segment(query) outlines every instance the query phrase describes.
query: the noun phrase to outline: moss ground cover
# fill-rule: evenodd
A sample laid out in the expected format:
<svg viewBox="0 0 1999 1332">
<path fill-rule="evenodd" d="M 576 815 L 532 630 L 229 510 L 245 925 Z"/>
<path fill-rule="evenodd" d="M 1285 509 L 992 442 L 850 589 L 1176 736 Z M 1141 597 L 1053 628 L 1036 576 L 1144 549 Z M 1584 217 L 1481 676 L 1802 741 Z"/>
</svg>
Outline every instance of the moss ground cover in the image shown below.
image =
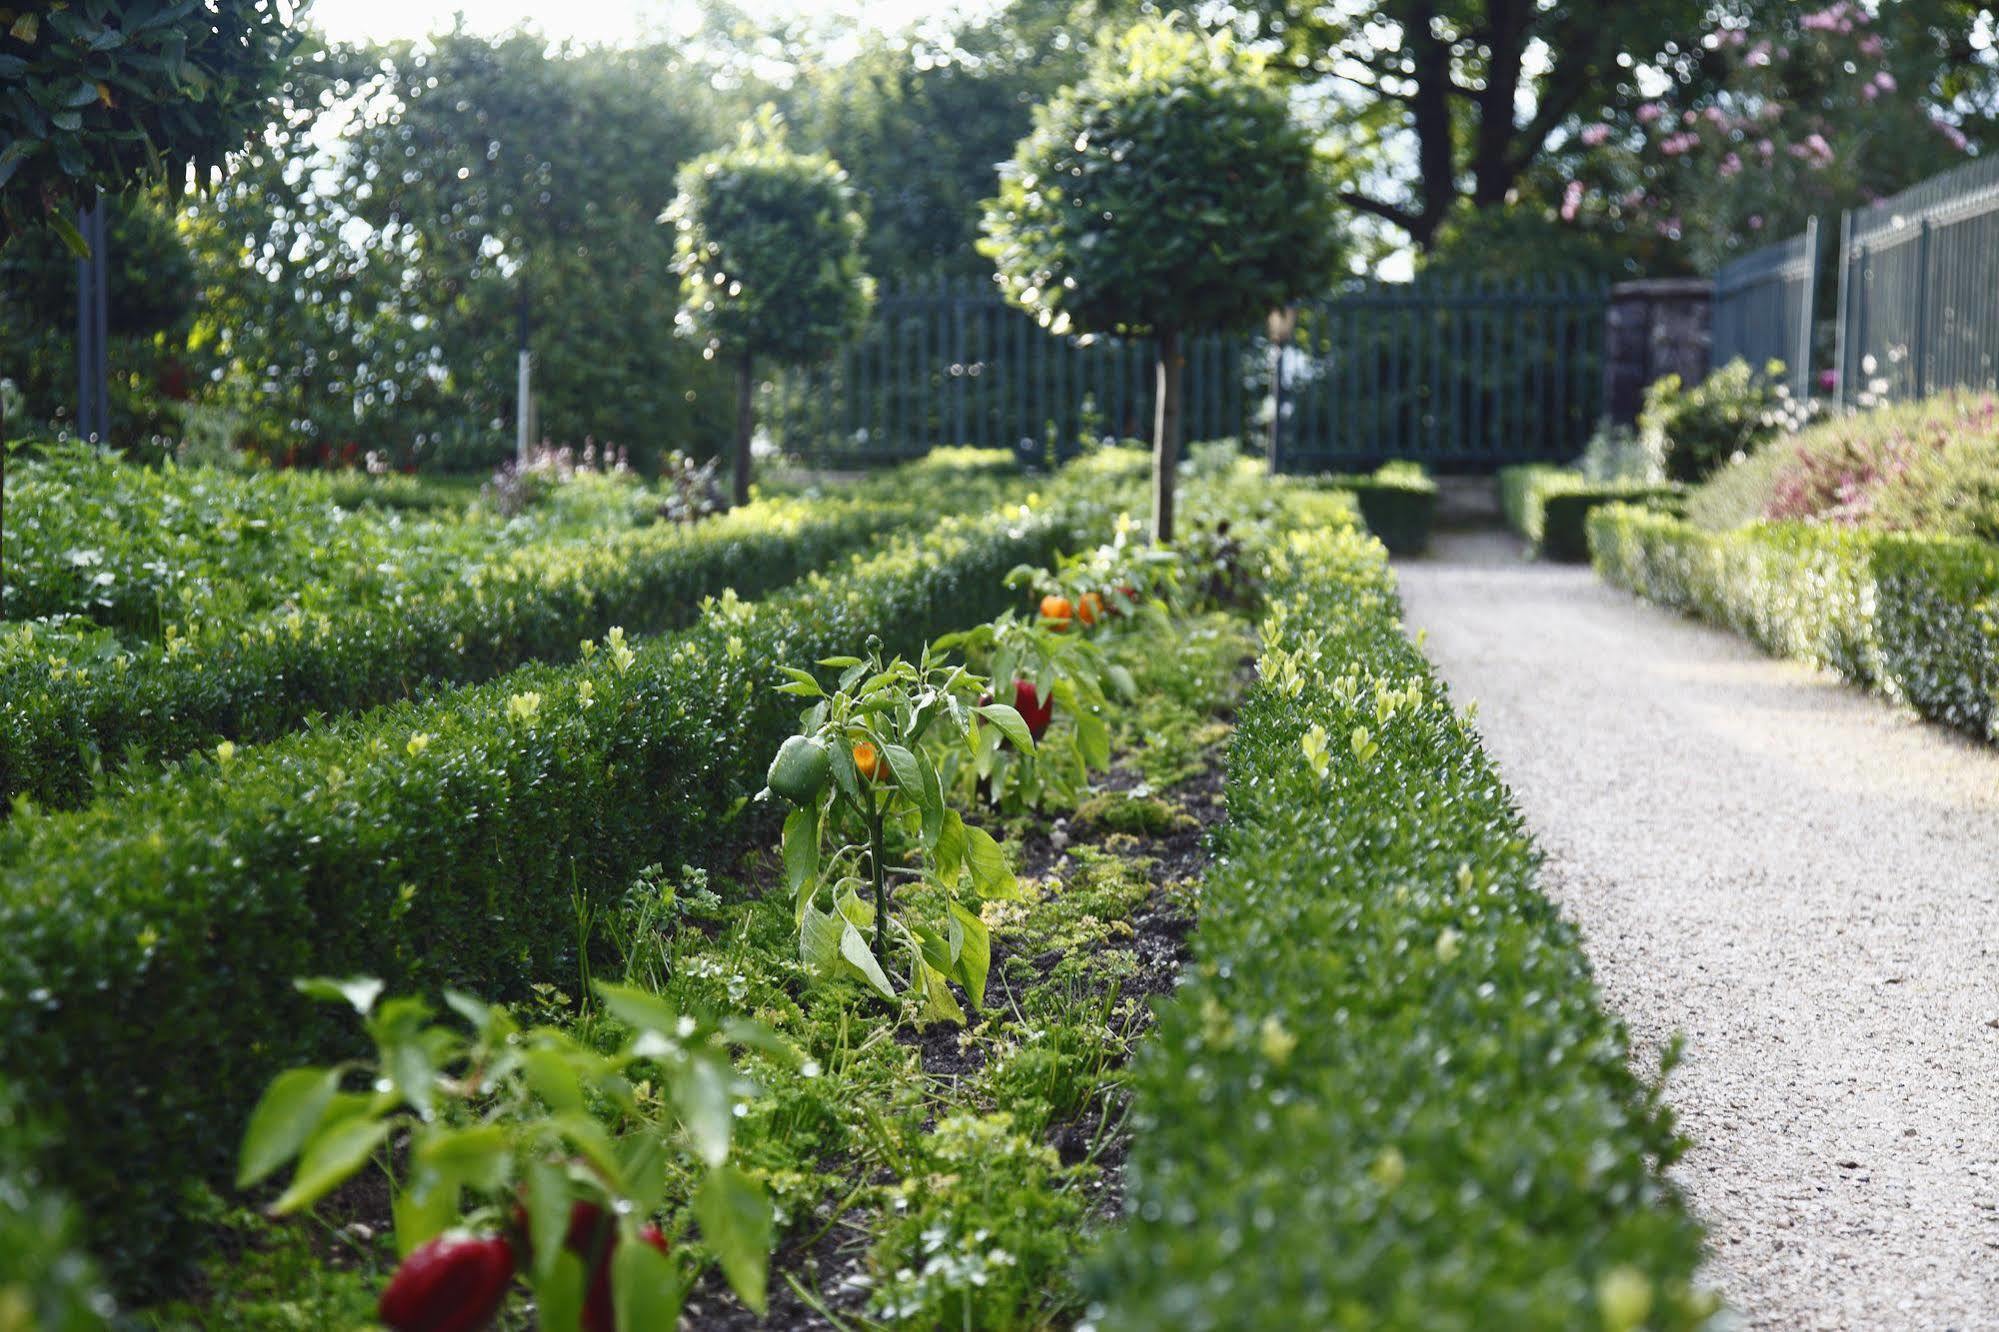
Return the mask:
<svg viewBox="0 0 1999 1332">
<path fill-rule="evenodd" d="M 1138 1062 L 1125 1225 L 1091 1269 L 1094 1328 L 1689 1327 L 1702 1322 L 1708 1303 L 1691 1289 L 1701 1234 L 1658 1172 L 1680 1149 L 1655 1088 L 1629 1068 L 1624 1033 L 1601 1009 L 1576 935 L 1535 888 L 1532 844 L 1475 736 L 1400 630 L 1393 592 L 1377 548 L 1344 532 L 1297 536 L 1265 617 L 1258 683 L 1244 703 L 1228 756 L 1228 821 L 1203 888 L 1189 982 L 1172 997 Z"/>
<path fill-rule="evenodd" d="M 71 1188 L 93 1221 L 99 1250 L 131 1279 L 187 1250 L 180 1184 L 222 1171 L 244 1106 L 273 1064 L 342 1038 L 328 1018 L 290 992 L 294 976 L 367 970 L 400 987 L 468 986 L 505 997 L 578 971 L 577 917 L 650 863 L 704 863 L 757 783 L 787 710 L 765 686 L 774 661 L 817 659 L 872 633 L 911 646 L 1006 603 L 1005 570 L 1096 539 L 1131 477 L 1100 469 L 1056 482 L 1056 496 L 1031 507 L 953 521 L 758 604 L 723 598 L 691 629 L 635 647 L 615 637 L 572 668 L 532 667 L 499 681 L 380 711 L 274 743 L 193 760 L 85 812 L 15 818 L 0 836 L 0 915 L 11 947 L 0 984 L 0 1071 L 71 1140 L 100 1146 L 49 1162 L 50 1180 Z"/>
<path fill-rule="evenodd" d="M 58 508 L 47 480 L 31 488 L 27 568 L 66 567 L 75 561 L 40 548 L 95 539 L 91 552 L 125 542 L 113 590 L 139 585 L 129 568 L 175 570 L 176 585 L 145 584 L 133 604 L 165 618 L 162 633 L 122 634 L 82 622 L 17 624 L 0 631 L 0 808 L 17 795 L 62 808 L 91 800 L 107 771 L 181 756 L 206 745 L 270 740 L 316 716 L 334 716 L 453 684 L 483 680 L 532 660 L 569 660 L 580 642 L 615 626 L 652 633 L 685 622 L 703 597 L 727 587 L 754 597 L 845 555 L 949 513 L 987 511 L 1026 486 L 977 453 L 957 451 L 828 498 L 766 500 L 700 524 L 630 524 L 633 488 L 586 476 L 557 489 L 556 514 L 498 525 L 463 517 L 420 523 L 355 518 L 337 504 L 327 482 L 287 477 L 246 481 L 227 473 L 150 474 L 98 498 L 107 514 L 57 539 L 33 515 Z M 117 523 L 158 520 L 163 536 L 110 535 Z M 110 465 L 94 461 L 74 468 L 93 480 Z M 226 552 L 186 558 L 184 543 Z"/>
</svg>

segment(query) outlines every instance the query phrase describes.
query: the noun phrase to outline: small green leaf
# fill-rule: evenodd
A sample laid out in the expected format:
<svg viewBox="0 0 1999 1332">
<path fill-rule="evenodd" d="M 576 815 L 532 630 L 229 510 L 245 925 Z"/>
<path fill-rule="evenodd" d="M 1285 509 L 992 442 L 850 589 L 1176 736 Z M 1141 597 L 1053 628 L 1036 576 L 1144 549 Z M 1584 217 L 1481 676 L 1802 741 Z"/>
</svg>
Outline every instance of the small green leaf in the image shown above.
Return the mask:
<svg viewBox="0 0 1999 1332">
<path fill-rule="evenodd" d="M 628 1239 L 617 1247 L 611 1263 L 612 1298 L 617 1332 L 659 1332 L 677 1327 L 687 1288 L 669 1257 L 647 1244 Z"/>
<path fill-rule="evenodd" d="M 1007 866 L 1004 855 L 993 837 L 982 829 L 966 825 L 966 857 L 974 891 L 982 898 L 1009 899 L 1017 895 L 1018 887 L 1015 876 Z"/>
<path fill-rule="evenodd" d="M 819 810 L 815 807 L 794 809 L 787 817 L 783 826 L 781 846 L 787 886 L 795 897 L 795 917 L 801 923 L 817 883 L 820 855 Z"/>
<path fill-rule="evenodd" d="M 414 1151 L 415 1160 L 442 1176 L 460 1181 L 477 1192 L 496 1193 L 505 1188 L 512 1173 L 511 1143 L 506 1129 L 498 1125 L 481 1125 L 462 1129 L 432 1129 L 423 1134 Z"/>
<path fill-rule="evenodd" d="M 531 1259 L 534 1286 L 541 1287 L 554 1273 L 557 1258 L 562 1254 L 570 1217 L 571 1199 L 567 1178 L 559 1167 L 538 1160 L 528 1167 L 524 1206 L 527 1214 L 532 1248 Z"/>
<path fill-rule="evenodd" d="M 710 1171 L 696 1198 L 694 1208 L 704 1243 L 714 1252 L 732 1288 L 757 1314 L 765 1313 L 767 1272 L 773 1231 L 772 1209 L 759 1183 L 735 1167 L 724 1165 Z"/>
<path fill-rule="evenodd" d="M 1005 704 L 990 704 L 976 707 L 974 711 L 991 722 L 1023 753 L 1032 752 L 1034 745 L 1032 735 L 1017 709 Z"/>
<path fill-rule="evenodd" d="M 534 1283 L 540 1332 L 579 1332 L 586 1293 L 588 1274 L 582 1259 L 573 1252 L 558 1247 L 551 1269 Z M 566 1210 L 559 1223 L 561 1229 L 566 1231 L 567 1215 Z"/>
<path fill-rule="evenodd" d="M 663 999 L 648 991 L 599 981 L 595 988 L 607 1011 L 615 1018 L 638 1031 L 651 1032 L 670 1037 L 676 1037 L 680 1016 Z"/>
<path fill-rule="evenodd" d="M 340 1123 L 311 1142 L 306 1149 L 291 1185 L 270 1209 L 274 1216 L 285 1216 L 309 1207 L 358 1172 L 390 1134 L 390 1124 L 364 1116 L 358 1116 Z"/>
<path fill-rule="evenodd" d="M 975 1008 L 983 1010 L 986 985 L 990 964 L 990 931 L 981 918 L 953 901 L 949 907 L 954 925 L 963 933 L 962 942 L 954 941 L 954 950 L 958 955 L 958 978 L 965 988 Z"/>
<path fill-rule="evenodd" d="M 876 960 L 865 939 L 852 923 L 845 923 L 839 946 L 841 956 L 860 972 L 867 981 L 886 998 L 893 1000 L 896 996 L 893 987 Z"/>
<path fill-rule="evenodd" d="M 329 978 L 312 978 L 297 980 L 295 985 L 299 992 L 311 998 L 333 1002 L 347 1002 L 362 1016 L 368 1016 L 384 987 L 380 980 L 368 977 L 358 977 L 346 980 L 337 980 Z"/>
<path fill-rule="evenodd" d="M 1101 769 L 1110 766 L 1111 744 L 1108 726 L 1100 716 L 1091 712 L 1078 712 L 1075 717 L 1078 747 L 1088 765 Z"/>
<path fill-rule="evenodd" d="M 696 1057 L 689 1061 L 682 1077 L 676 1081 L 674 1092 L 681 1118 L 696 1151 L 709 1166 L 717 1166 L 727 1159 L 733 1127 L 733 1099 L 730 1088 L 730 1072 L 724 1060 L 712 1057 Z"/>
<path fill-rule="evenodd" d="M 251 1187 L 291 1160 L 313 1134 L 339 1086 L 339 1072 L 331 1069 L 303 1068 L 280 1073 L 270 1084 L 251 1115 L 241 1149 L 236 1183 L 238 1188 Z"/>
</svg>

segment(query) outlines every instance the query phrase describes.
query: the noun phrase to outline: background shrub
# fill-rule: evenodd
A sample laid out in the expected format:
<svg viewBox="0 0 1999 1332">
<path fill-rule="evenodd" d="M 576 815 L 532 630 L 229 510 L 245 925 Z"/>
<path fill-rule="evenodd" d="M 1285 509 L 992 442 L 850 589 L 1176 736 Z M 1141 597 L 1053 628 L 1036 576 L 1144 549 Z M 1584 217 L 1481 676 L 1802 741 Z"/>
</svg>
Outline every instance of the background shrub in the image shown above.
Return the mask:
<svg viewBox="0 0 1999 1332">
<path fill-rule="evenodd" d="M 1335 476 L 1326 482 L 1354 496 L 1365 526 L 1395 555 L 1418 555 L 1429 547 L 1439 488 L 1418 464 L 1390 462 L 1368 476 Z"/>
<path fill-rule="evenodd" d="M 1648 387 L 1638 426 L 1665 479 L 1682 482 L 1698 482 L 1738 455 L 1745 455 L 1780 431 L 1788 395 L 1781 383 L 1781 365 L 1774 363 L 1759 374 L 1740 358 L 1714 371 L 1700 385 L 1687 389 L 1678 375 L 1667 375 Z"/>
<path fill-rule="evenodd" d="M 1510 529 L 1527 540 L 1535 554 L 1555 561 L 1580 563 L 1589 560 L 1587 518 L 1595 508 L 1611 503 L 1630 503 L 1666 508 L 1679 504 L 1682 493 L 1679 487 L 1638 481 L 1594 481 L 1578 471 L 1546 465 L 1528 465 L 1501 469 L 1498 477 L 1502 509 Z"/>
</svg>

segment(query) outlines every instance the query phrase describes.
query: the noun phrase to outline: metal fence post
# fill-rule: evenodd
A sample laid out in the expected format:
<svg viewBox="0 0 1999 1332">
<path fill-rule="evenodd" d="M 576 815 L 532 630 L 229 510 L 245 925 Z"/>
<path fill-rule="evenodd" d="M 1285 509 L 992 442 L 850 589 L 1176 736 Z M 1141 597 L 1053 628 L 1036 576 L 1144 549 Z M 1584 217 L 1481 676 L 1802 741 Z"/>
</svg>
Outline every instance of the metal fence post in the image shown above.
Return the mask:
<svg viewBox="0 0 1999 1332">
<path fill-rule="evenodd" d="M 1842 210 L 1838 256 L 1839 282 L 1836 298 L 1835 356 L 1834 361 L 1837 377 L 1835 388 L 1842 406 L 1850 404 L 1851 366 L 1851 338 L 1849 329 L 1851 254 L 1853 219 L 1851 210 Z"/>
<path fill-rule="evenodd" d="M 1802 403 L 1810 397 L 1816 287 L 1820 255 L 1818 218 L 1813 216 L 1807 220 L 1804 245 L 1805 267 L 1802 287 L 1793 376 L 1795 398 Z"/>
<path fill-rule="evenodd" d="M 1928 330 L 1931 289 L 1931 259 L 1933 220 L 1924 217 L 1919 234 L 1916 318 L 1912 350 L 1916 397 L 1928 396 Z"/>
</svg>

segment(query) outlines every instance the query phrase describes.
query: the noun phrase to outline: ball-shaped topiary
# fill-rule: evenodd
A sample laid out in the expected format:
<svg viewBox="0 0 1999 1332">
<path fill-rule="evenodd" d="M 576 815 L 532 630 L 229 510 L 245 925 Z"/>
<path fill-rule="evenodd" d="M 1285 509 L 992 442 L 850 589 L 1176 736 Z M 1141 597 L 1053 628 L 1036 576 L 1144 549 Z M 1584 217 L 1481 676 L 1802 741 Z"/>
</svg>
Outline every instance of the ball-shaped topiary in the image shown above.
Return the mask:
<svg viewBox="0 0 1999 1332">
<path fill-rule="evenodd" d="M 1257 57 L 1222 34 L 1205 36 L 1171 17 L 1139 24 L 1100 55 L 1088 77 L 1037 111 L 1035 129 L 1001 170 L 1000 194 L 986 207 L 981 248 L 993 260 L 1005 295 L 1055 332 L 1151 333 L 1159 346 L 1159 384 L 1156 404 L 1154 530 L 1161 541 L 1172 537 L 1173 477 L 1179 454 L 1181 340 L 1187 333 L 1239 329 L 1262 321 L 1269 311 L 1316 291 L 1329 277 L 1339 251 L 1334 196 L 1310 136 L 1294 119 L 1285 93 Z"/>
<path fill-rule="evenodd" d="M 678 175 L 679 194 L 664 217 L 677 228 L 675 268 L 681 283 L 680 333 L 705 341 L 710 353 L 734 357 L 738 364 L 738 425 L 735 454 L 735 500 L 740 504 L 748 498 L 754 360 L 765 356 L 796 365 L 827 357 L 862 326 L 872 303 L 873 285 L 862 267 L 863 224 L 845 173 L 828 155 L 796 153 L 787 147 L 780 118 L 767 107 L 746 127 L 737 145 L 690 161 Z"/>
</svg>

